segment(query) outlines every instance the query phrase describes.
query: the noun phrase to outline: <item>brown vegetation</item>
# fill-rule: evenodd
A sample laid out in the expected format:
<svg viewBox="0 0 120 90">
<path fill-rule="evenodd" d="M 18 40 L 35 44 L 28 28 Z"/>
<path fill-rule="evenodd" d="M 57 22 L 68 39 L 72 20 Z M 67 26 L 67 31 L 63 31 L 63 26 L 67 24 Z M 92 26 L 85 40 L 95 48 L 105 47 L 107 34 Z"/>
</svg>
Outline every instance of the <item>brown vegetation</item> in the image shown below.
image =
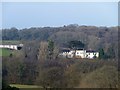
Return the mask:
<svg viewBox="0 0 120 90">
<path fill-rule="evenodd" d="M 2 70 L 3 80 L 4 80 L 9 83 L 26 84 L 34 84 L 39 85 L 45 88 L 49 87 L 54 88 L 60 87 L 69 88 L 79 87 L 82 88 L 114 88 L 118 87 L 117 76 L 118 78 L 117 72 L 118 74 L 117 66 L 118 55 L 117 51 L 118 45 L 117 31 L 118 33 L 117 27 L 111 27 L 109 28 L 105 27 L 83 26 L 67 25 L 69 26 L 54 28 L 47 27 L 41 28 L 32 28 L 28 29 L 18 30 L 14 28 L 9 29 L 5 29 L 3 30 L 3 34 L 2 36 L 4 40 L 20 40 L 24 45 L 23 49 L 17 52 L 15 53 L 17 54 L 10 57 L 3 57 L 3 66 Z M 85 48 L 89 49 L 89 48 L 93 49 L 98 50 L 100 49 L 101 55 L 102 58 L 93 60 L 85 59 L 76 59 L 74 58 L 70 59 L 58 57 L 59 49 L 68 47 L 68 42 L 73 41 L 75 40 L 80 41 L 85 44 Z"/>
</svg>

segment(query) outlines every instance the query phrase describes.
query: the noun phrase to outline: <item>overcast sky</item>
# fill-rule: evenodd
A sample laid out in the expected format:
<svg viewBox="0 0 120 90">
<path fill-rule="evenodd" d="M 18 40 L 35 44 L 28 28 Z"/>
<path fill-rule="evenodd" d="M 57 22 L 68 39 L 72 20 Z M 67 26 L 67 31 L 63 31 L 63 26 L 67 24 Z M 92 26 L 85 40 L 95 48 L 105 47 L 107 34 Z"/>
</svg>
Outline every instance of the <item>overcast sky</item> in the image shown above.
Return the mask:
<svg viewBox="0 0 120 90">
<path fill-rule="evenodd" d="M 15 27 L 20 29 L 23 28 L 37 27 L 50 26 L 61 26 L 71 24 L 87 25 L 102 26 L 117 26 L 118 24 L 118 3 L 116 2 L 83 2 L 75 2 L 77 3 L 69 2 L 62 2 L 64 3 L 56 2 L 43 2 L 45 3 L 39 2 L 35 2 L 37 3 L 31 2 L 32 3 L 28 2 L 13 2 L 7 3 L 9 2 L 6 2 L 2 3 L 2 27 L 4 28 L 8 28 Z"/>
</svg>

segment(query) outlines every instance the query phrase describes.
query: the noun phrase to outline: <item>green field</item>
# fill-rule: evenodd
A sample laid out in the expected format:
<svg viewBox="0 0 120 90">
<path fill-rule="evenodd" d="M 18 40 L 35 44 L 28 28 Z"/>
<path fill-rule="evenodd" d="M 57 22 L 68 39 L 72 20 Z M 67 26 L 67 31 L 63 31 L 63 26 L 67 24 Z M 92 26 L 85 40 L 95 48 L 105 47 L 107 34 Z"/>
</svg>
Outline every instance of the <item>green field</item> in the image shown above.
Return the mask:
<svg viewBox="0 0 120 90">
<path fill-rule="evenodd" d="M 13 55 L 15 51 L 10 50 L 8 49 L 4 49 L 6 48 L 2 49 L 0 47 L 0 56 L 4 56 L 2 57 L 6 56 L 4 57 L 9 56 L 10 56 L 11 52 Z M 9 44 L 7 45 L 14 44 L 12 45 L 16 44 L 20 44 L 20 41 L 12 40 L 2 40 L 1 42 L 0 40 L 0 44 L 4 44 L 2 45 Z"/>
<path fill-rule="evenodd" d="M 11 87 L 22 88 L 42 88 L 42 87 L 34 85 L 27 85 L 15 84 L 10 84 Z"/>
<path fill-rule="evenodd" d="M 9 54 L 15 55 L 19 54 L 20 50 L 19 52 L 15 50 L 12 50 L 4 48 L 0 48 L 0 56 L 7 57 L 11 55 Z"/>
<path fill-rule="evenodd" d="M 10 51 L 9 49 L 1 49 L 0 47 L 0 56 L 9 56 L 11 52 Z"/>
<path fill-rule="evenodd" d="M 0 40 L 0 44 L 20 44 L 20 41 L 12 40 L 2 40 L 1 42 Z"/>
</svg>

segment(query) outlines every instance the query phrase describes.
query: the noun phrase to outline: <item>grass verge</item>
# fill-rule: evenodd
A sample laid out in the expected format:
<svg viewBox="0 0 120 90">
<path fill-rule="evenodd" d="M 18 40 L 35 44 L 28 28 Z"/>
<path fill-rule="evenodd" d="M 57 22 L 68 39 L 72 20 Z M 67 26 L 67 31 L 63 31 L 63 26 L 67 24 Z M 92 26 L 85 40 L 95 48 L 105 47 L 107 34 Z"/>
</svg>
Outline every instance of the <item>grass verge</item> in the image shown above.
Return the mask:
<svg viewBox="0 0 120 90">
<path fill-rule="evenodd" d="M 22 88 L 34 88 L 32 89 L 37 88 L 42 88 L 42 87 L 34 85 L 27 85 L 15 84 L 10 84 L 11 87 Z"/>
</svg>

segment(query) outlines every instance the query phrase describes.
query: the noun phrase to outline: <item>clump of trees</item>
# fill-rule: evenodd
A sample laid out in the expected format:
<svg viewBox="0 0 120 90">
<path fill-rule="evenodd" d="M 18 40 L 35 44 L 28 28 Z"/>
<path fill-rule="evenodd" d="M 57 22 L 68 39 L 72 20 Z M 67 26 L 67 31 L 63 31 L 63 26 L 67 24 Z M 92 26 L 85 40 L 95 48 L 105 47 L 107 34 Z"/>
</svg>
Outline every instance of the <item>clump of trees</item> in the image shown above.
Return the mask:
<svg viewBox="0 0 120 90">
<path fill-rule="evenodd" d="M 94 71 L 89 74 L 87 74 L 85 78 L 83 78 L 80 84 L 80 87 L 83 88 L 118 88 L 118 72 L 116 67 L 112 66 L 103 66 L 103 67 Z"/>
<path fill-rule="evenodd" d="M 49 59 L 40 61 L 42 60 L 41 59 L 36 61 L 37 62 L 32 62 L 24 60 L 22 62 L 15 59 L 16 60 L 10 60 L 6 59 L 3 63 L 3 77 L 10 85 L 10 83 L 25 84 L 33 84 L 38 85 L 44 88 L 65 88 L 84 87 L 88 87 L 89 89 L 89 82 L 92 84 L 93 83 L 93 87 L 95 87 L 93 81 L 94 81 L 94 76 L 98 76 L 102 81 L 100 82 L 106 82 L 106 78 L 105 80 L 104 77 L 107 78 L 107 77 L 109 78 L 108 82 L 110 82 L 111 86 L 110 85 L 106 87 L 114 87 L 115 82 L 117 86 L 116 77 L 117 79 L 117 63 L 116 61 L 92 60 L 85 60 L 87 59 L 81 60 L 75 59 L 71 59 L 55 58 L 57 59 L 53 59 L 49 60 Z M 102 87 L 101 84 L 98 84 L 97 88 L 98 87 Z M 103 77 L 102 75 L 98 73 L 104 73 L 103 72 L 105 73 Z M 83 86 L 84 85 L 85 82 L 87 84 L 87 86 Z M 98 83 L 99 83 L 97 80 L 96 78 L 95 82 Z M 94 72 L 97 74 L 92 74 L 92 72 Z M 106 69 L 105 70 L 103 66 L 105 66 Z M 90 81 L 89 81 L 90 77 L 92 80 Z M 112 77 L 114 76 L 115 78 Z M 106 84 L 107 85 L 110 83 Z M 108 74 L 107 72 L 108 70 Z M 104 69 L 101 69 L 102 68 Z M 92 78 L 93 76 L 93 79 Z M 85 78 L 85 81 L 84 80 Z"/>
<path fill-rule="evenodd" d="M 101 69 L 104 65 L 110 69 L 111 71 L 106 74 L 103 75 L 107 78 L 107 74 L 114 73 L 114 70 L 115 72 L 114 76 L 116 76 L 117 77 L 115 69 L 116 71 L 117 69 L 117 62 L 115 61 L 97 60 L 93 60 L 81 59 L 83 60 L 77 59 L 70 59 L 57 57 L 58 55 L 59 50 L 54 47 L 56 47 L 55 43 L 51 40 L 47 41 L 49 42 L 44 41 L 40 42 L 39 46 L 39 50 L 34 48 L 35 51 L 33 52 L 37 54 L 37 57 L 35 57 L 31 59 L 31 55 L 36 55 L 31 52 L 32 47 L 23 47 L 27 49 L 25 49 L 20 51 L 19 53 L 12 57 L 3 57 L 3 77 L 5 81 L 9 83 L 26 84 L 32 84 L 39 85 L 44 88 L 66 88 L 66 87 L 70 88 L 79 87 L 83 87 L 84 83 L 88 83 L 89 82 L 82 80 L 85 78 L 85 80 L 86 80 L 89 74 L 90 74 L 90 77 L 94 76 L 94 74 L 91 75 L 92 72 L 95 72 L 101 70 Z M 111 85 L 113 85 L 112 88 L 114 85 L 112 83 L 114 80 L 117 86 L 117 83 L 110 75 L 109 79 L 111 79 Z M 33 46 L 32 44 L 36 44 L 32 42 L 27 43 L 26 45 L 29 46 L 28 44 L 32 45 Z M 109 66 L 114 67 L 114 69 L 109 68 Z M 100 76 L 99 77 L 99 73 L 98 76 L 98 77 L 103 78 L 105 78 Z M 103 82 L 107 79 L 102 79 L 103 81 Z M 22 53 L 26 51 L 28 53 L 24 53 Z M 103 87 L 101 86 L 97 85 L 99 86 L 97 87 Z M 106 87 L 110 87 L 112 86 L 108 86 Z M 91 84 L 92 82 L 92 81 L 90 82 Z M 98 83 L 97 80 L 96 83 Z M 26 55 L 26 54 L 27 54 L 27 58 Z M 94 88 L 94 85 L 93 86 Z"/>
<path fill-rule="evenodd" d="M 72 49 L 78 49 L 85 48 L 85 44 L 80 41 L 75 40 L 73 41 L 68 42 L 68 47 Z"/>
</svg>

